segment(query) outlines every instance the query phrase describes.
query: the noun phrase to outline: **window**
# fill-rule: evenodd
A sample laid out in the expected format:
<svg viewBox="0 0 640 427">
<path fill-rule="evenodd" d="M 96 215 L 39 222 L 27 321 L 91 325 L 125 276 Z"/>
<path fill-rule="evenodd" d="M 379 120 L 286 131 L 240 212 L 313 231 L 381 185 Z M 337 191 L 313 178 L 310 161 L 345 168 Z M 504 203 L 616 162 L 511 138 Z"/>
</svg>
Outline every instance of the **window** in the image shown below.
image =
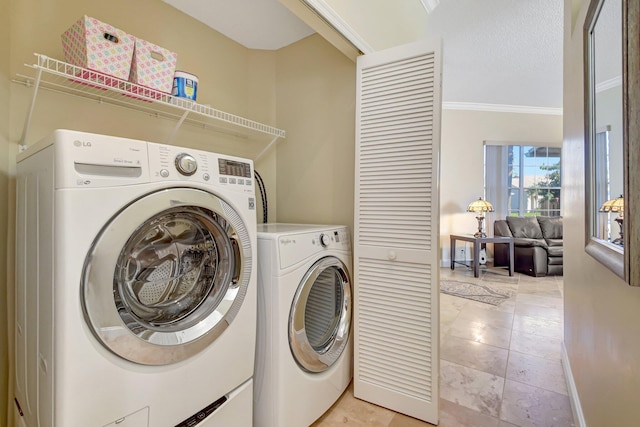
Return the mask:
<svg viewBox="0 0 640 427">
<path fill-rule="evenodd" d="M 561 147 L 548 147 L 509 145 L 504 146 L 492 145 L 485 145 L 485 175 L 486 197 L 494 206 L 497 216 L 504 217 L 508 215 L 519 216 L 560 216 L 561 208 Z"/>
</svg>

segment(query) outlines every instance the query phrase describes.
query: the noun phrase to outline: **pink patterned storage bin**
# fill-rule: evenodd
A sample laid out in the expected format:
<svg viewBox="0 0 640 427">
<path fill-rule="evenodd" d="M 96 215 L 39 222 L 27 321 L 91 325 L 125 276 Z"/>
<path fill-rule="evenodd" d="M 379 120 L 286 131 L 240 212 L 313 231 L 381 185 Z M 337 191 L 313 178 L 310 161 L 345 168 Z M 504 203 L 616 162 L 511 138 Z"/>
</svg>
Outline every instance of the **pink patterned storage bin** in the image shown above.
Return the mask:
<svg viewBox="0 0 640 427">
<path fill-rule="evenodd" d="M 89 69 L 125 80 L 129 78 L 134 50 L 135 37 L 110 25 L 85 15 L 61 35 L 65 61 L 71 64 Z"/>
<path fill-rule="evenodd" d="M 177 62 L 177 54 L 168 50 L 141 39 L 135 39 L 135 48 L 132 63 L 130 81 L 139 85 L 147 87 L 165 93 L 170 94 L 172 90 L 173 79 Z"/>
</svg>

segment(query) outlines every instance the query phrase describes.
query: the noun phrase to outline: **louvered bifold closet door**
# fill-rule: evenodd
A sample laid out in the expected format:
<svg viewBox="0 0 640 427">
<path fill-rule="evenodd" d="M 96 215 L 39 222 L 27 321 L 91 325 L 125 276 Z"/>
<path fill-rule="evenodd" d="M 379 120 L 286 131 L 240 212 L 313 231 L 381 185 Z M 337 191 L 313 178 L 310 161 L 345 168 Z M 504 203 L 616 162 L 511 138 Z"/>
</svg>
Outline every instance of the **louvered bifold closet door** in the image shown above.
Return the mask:
<svg viewBox="0 0 640 427">
<path fill-rule="evenodd" d="M 439 215 L 438 174 L 440 138 L 441 72 L 441 52 L 439 43 L 419 42 L 359 57 L 358 64 L 356 123 L 356 169 L 354 235 L 354 393 L 356 397 L 434 424 L 438 423 L 438 351 Z"/>
</svg>

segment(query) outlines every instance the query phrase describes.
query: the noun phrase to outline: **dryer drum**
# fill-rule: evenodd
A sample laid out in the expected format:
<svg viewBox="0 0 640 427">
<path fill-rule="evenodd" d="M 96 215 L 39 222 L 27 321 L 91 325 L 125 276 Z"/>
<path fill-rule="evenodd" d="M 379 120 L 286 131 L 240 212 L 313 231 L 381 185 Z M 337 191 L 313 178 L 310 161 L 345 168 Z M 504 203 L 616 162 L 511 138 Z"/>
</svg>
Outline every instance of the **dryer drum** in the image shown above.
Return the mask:
<svg viewBox="0 0 640 427">
<path fill-rule="evenodd" d="M 330 269 L 320 273 L 310 291 L 308 297 L 305 310 L 305 329 L 307 337 L 312 348 L 317 352 L 322 353 L 326 352 L 327 348 L 330 344 L 337 328 L 341 313 L 341 302 L 343 298 L 343 290 L 341 286 L 336 286 L 336 279 L 337 273 Z"/>
</svg>

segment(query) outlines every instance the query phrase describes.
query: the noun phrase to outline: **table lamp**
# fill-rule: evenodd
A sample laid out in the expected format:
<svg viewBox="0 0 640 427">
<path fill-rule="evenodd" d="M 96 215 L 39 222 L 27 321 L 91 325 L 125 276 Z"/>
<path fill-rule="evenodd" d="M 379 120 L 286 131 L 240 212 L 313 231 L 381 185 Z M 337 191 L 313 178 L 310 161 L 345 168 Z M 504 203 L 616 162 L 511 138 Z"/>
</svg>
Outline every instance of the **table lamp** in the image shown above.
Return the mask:
<svg viewBox="0 0 640 427">
<path fill-rule="evenodd" d="M 619 237 L 613 240 L 612 243 L 617 244 L 624 247 L 623 234 L 623 222 L 624 200 L 622 194 L 618 197 L 607 201 L 601 206 L 599 211 L 607 213 L 611 212 L 616 213 L 620 213 L 618 217 L 614 219 L 618 224 L 620 228 Z"/>
<path fill-rule="evenodd" d="M 494 210 L 492 204 L 485 200 L 484 201 L 481 197 L 469 204 L 466 212 L 473 212 L 478 214 L 476 218 L 478 222 L 478 231 L 473 236 L 477 238 L 486 237 L 486 235 L 483 231 L 484 212 L 493 212 Z"/>
</svg>

